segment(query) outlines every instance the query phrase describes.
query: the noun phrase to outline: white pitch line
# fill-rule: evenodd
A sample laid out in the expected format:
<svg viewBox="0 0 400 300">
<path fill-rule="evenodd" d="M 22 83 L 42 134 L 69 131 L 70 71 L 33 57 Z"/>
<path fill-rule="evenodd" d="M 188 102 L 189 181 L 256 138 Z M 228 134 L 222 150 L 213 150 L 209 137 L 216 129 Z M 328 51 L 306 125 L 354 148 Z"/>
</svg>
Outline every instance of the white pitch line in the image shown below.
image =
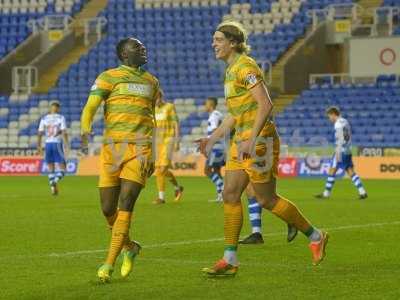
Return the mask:
<svg viewBox="0 0 400 300">
<path fill-rule="evenodd" d="M 168 242 L 156 244 L 144 245 L 143 248 L 160 248 L 172 246 L 187 245 L 197 244 L 210 243 L 219 241 L 223 241 L 223 238 L 210 238 L 212 239 L 192 240 L 186 241 Z M 400 225 L 400 221 L 395 221 L 391 222 L 373 223 L 362 224 L 348 225 L 338 226 L 325 229 L 331 231 L 337 231 L 346 230 L 367 228 L 374 227 L 378 227 L 392 225 Z M 102 253 L 108 251 L 105 249 L 99 249 L 95 250 L 87 250 L 75 251 L 59 253 L 53 253 L 42 255 L 40 256 L 57 257 L 63 257 L 80 255 L 89 254 Z M 267 237 L 270 236 L 277 236 L 287 233 L 285 232 L 276 232 L 272 233 L 263 234 Z"/>
</svg>

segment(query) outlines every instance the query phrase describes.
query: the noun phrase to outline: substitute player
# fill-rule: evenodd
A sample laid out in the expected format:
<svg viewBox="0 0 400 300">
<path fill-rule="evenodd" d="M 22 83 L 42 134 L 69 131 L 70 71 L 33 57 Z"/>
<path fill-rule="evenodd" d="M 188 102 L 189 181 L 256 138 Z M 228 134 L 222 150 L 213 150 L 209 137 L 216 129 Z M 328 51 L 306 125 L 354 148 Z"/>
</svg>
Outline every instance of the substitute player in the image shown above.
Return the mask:
<svg viewBox="0 0 400 300">
<path fill-rule="evenodd" d="M 104 263 L 98 270 L 97 275 L 102 282 L 109 282 L 117 258 L 122 249 L 123 261 L 121 268 L 121 276 L 126 278 L 132 270 L 134 257 L 139 253 L 141 247 L 138 243 L 129 239 L 129 233 L 134 206 L 147 178 L 153 171 L 154 165 L 152 161 L 152 143 L 154 124 L 154 112 L 155 102 L 159 93 L 159 84 L 157 79 L 141 67 L 147 62 L 146 48 L 139 40 L 132 38 L 127 38 L 120 41 L 116 47 L 117 56 L 122 63 L 118 68 L 108 70 L 100 74 L 93 85 L 88 99 L 81 116 L 82 148 L 83 153 L 88 153 L 88 138 L 90 134 L 94 115 L 100 105 L 104 103 L 104 139 L 100 156 L 100 171 L 99 184 L 101 205 L 102 211 L 112 231 L 112 235 L 107 257 Z"/>
<path fill-rule="evenodd" d="M 325 186 L 324 192 L 315 196 L 315 197 L 320 199 L 329 198 L 335 182 L 335 176 L 338 169 L 343 169 L 348 174 L 359 193 L 359 199 L 367 199 L 367 193 L 363 185 L 359 176 L 355 173 L 352 159 L 351 144 L 351 127 L 348 121 L 342 117 L 339 108 L 332 106 L 327 109 L 326 112 L 328 118 L 334 125 L 336 149 L 332 159 L 331 165 Z"/>
<path fill-rule="evenodd" d="M 210 202 L 223 202 L 222 193 L 224 185 L 223 179 L 221 173 L 221 169 L 225 164 L 225 151 L 224 140 L 222 139 L 215 143 L 208 156 L 205 165 L 204 172 L 207 177 L 212 181 L 216 188 L 217 196 L 215 200 L 211 200 Z M 216 109 L 218 102 L 217 98 L 213 97 L 209 97 L 205 102 L 204 106 L 205 110 L 209 115 L 207 125 L 207 136 L 209 137 L 221 124 L 223 120 L 223 114 Z"/>
<path fill-rule="evenodd" d="M 49 170 L 48 178 L 51 192 L 54 196 L 58 195 L 58 187 L 57 183 L 65 176 L 66 168 L 65 153 L 68 153 L 68 147 L 69 145 L 65 117 L 60 114 L 60 103 L 56 101 L 50 104 L 50 112 L 42 118 L 39 125 L 38 132 L 37 150 L 39 155 L 43 155 L 42 140 L 43 135 L 45 135 L 45 158 L 44 158 Z M 58 170 L 55 172 L 55 164 L 58 164 Z"/>
<path fill-rule="evenodd" d="M 158 192 L 158 198 L 152 202 L 155 204 L 165 204 L 165 198 L 166 178 L 168 178 L 175 190 L 175 202 L 179 202 L 181 199 L 183 191 L 183 187 L 179 185 L 174 175 L 170 170 L 171 164 L 172 153 L 179 150 L 179 121 L 176 112 L 175 107 L 173 103 L 168 103 L 164 100 L 164 96 L 161 90 L 156 102 L 155 114 L 156 118 L 156 147 L 155 170 Z"/>
<path fill-rule="evenodd" d="M 319 264 L 325 256 L 325 249 L 328 239 L 327 233 L 315 228 L 302 214 L 294 204 L 280 195 L 276 191 L 276 180 L 280 146 L 279 137 L 275 126 L 270 119 L 272 104 L 264 82 L 262 72 L 254 60 L 247 55 L 249 51 L 246 34 L 242 26 L 235 22 L 225 22 L 219 25 L 213 37 L 213 46 L 216 58 L 224 61 L 227 65 L 225 76 L 225 96 L 229 114 L 211 136 L 200 140 L 200 148 L 203 153 L 207 154 L 214 144 L 223 136 L 235 127 L 235 134 L 229 150 L 226 167 L 225 182 L 223 195 L 224 205 L 224 226 L 225 248 L 223 257 L 213 267 L 202 270 L 209 275 L 235 275 L 238 269 L 238 260 L 237 256 L 238 242 L 243 220 L 241 197 L 249 182 L 253 187 L 257 200 L 264 208 L 269 210 L 288 224 L 292 225 L 305 234 L 310 241 L 313 265 Z"/>
</svg>

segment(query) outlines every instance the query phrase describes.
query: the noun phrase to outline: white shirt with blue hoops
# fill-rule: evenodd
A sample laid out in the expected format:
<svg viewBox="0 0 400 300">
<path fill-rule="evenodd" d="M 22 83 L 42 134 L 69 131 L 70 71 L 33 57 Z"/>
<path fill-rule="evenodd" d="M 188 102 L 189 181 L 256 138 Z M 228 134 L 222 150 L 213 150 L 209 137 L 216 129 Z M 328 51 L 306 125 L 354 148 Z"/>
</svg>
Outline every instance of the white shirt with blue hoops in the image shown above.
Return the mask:
<svg viewBox="0 0 400 300">
<path fill-rule="evenodd" d="M 44 132 L 46 138 L 45 139 L 45 143 L 62 143 L 63 139 L 62 138 L 62 131 L 66 130 L 66 124 L 65 117 L 59 114 L 46 114 L 40 121 L 39 128 L 39 132 Z"/>
<path fill-rule="evenodd" d="M 342 117 L 339 117 L 334 124 L 335 136 L 336 153 L 340 159 L 342 155 L 350 155 L 351 153 L 352 142 L 351 139 L 351 129 L 350 125 L 348 121 Z"/>
<path fill-rule="evenodd" d="M 223 114 L 220 112 L 216 110 L 215 110 L 210 113 L 208 120 L 207 133 L 208 137 L 210 137 L 214 130 L 218 128 L 221 124 L 223 120 Z M 223 150 L 224 148 L 224 146 L 222 140 L 220 140 L 213 146 L 213 150 Z"/>
</svg>

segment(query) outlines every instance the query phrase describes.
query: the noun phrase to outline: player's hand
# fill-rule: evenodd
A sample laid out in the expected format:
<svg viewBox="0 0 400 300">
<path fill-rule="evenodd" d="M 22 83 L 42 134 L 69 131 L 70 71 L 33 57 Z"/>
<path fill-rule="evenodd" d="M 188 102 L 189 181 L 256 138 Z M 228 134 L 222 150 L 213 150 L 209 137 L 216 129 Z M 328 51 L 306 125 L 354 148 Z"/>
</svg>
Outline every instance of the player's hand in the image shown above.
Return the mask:
<svg viewBox="0 0 400 300">
<path fill-rule="evenodd" d="M 67 158 L 68 157 L 70 152 L 70 148 L 67 146 L 65 146 L 64 149 L 64 157 Z"/>
<path fill-rule="evenodd" d="M 194 142 L 198 144 L 200 153 L 207 157 L 209 152 L 209 147 L 210 149 L 209 143 L 210 139 L 208 138 L 202 138 L 197 140 Z"/>
<path fill-rule="evenodd" d="M 254 144 L 251 140 L 245 140 L 241 142 L 240 143 L 238 146 L 238 150 L 240 159 L 242 160 L 250 158 L 253 150 Z"/>
<path fill-rule="evenodd" d="M 43 148 L 42 147 L 38 147 L 37 149 L 37 153 L 39 156 L 43 156 Z"/>
<path fill-rule="evenodd" d="M 177 152 L 180 150 L 180 143 L 178 142 L 176 142 L 174 146 L 174 151 Z"/>
<path fill-rule="evenodd" d="M 81 137 L 81 148 L 80 153 L 85 156 L 89 154 L 89 135 L 87 134 L 82 134 Z"/>
</svg>

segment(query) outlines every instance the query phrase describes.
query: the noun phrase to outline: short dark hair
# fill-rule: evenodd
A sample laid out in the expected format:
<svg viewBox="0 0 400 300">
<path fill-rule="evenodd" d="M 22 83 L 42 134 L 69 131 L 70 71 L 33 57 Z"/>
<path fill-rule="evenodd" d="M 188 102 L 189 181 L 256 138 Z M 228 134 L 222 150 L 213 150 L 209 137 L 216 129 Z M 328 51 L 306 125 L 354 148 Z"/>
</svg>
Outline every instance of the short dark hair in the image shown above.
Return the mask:
<svg viewBox="0 0 400 300">
<path fill-rule="evenodd" d="M 339 116 L 340 114 L 340 109 L 336 106 L 331 106 L 326 109 L 326 113 L 327 115 L 332 114 L 336 114 L 334 115 Z"/>
<path fill-rule="evenodd" d="M 120 60 L 122 61 L 123 60 L 122 56 L 122 52 L 123 52 L 127 43 L 129 42 L 130 38 L 125 38 L 121 40 L 120 40 L 117 45 L 116 48 L 116 53 L 119 59 Z"/>
<path fill-rule="evenodd" d="M 59 109 L 61 105 L 60 104 L 58 101 L 54 101 L 52 102 L 51 102 L 50 106 L 57 106 Z"/>
<path fill-rule="evenodd" d="M 206 101 L 210 101 L 213 102 L 214 107 L 217 107 L 218 101 L 219 100 L 215 97 L 208 97 Z"/>
</svg>

